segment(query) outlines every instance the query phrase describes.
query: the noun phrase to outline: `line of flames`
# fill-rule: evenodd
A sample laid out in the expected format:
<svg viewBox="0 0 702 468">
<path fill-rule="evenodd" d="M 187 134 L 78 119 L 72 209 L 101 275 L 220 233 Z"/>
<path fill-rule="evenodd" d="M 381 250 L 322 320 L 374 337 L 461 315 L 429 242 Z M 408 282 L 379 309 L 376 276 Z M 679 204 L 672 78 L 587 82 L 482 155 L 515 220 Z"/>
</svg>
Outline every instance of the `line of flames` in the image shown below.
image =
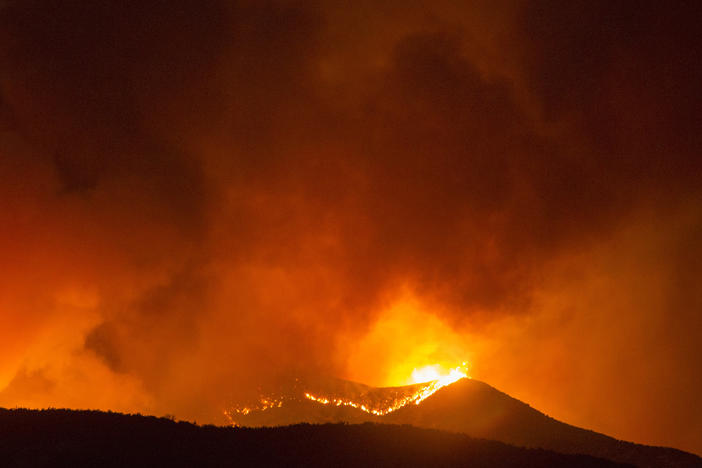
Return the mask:
<svg viewBox="0 0 702 468">
<path fill-rule="evenodd" d="M 249 407 L 233 408 L 230 410 L 224 410 L 224 416 L 228 419 L 230 424 L 234 426 L 238 426 L 234 419 L 236 415 L 247 415 L 253 411 L 264 411 L 273 408 L 281 408 L 284 402 L 283 400 L 274 400 L 267 398 L 261 398 L 259 406 L 253 408 Z"/>
<path fill-rule="evenodd" d="M 311 401 L 324 405 L 341 406 L 345 406 L 354 408 L 376 416 L 382 416 L 388 414 L 412 403 L 417 405 L 441 389 L 463 378 L 469 378 L 463 368 L 455 368 L 447 375 L 436 380 L 428 382 L 414 393 L 405 397 L 393 401 L 391 405 L 383 408 L 373 408 L 367 405 L 349 399 L 335 398 L 328 398 L 307 393 L 304 394 L 305 398 Z M 236 416 L 243 415 L 247 415 L 253 411 L 263 411 L 274 408 L 279 408 L 283 406 L 284 400 L 279 400 L 267 398 L 261 398 L 259 406 L 252 408 L 248 407 L 236 408 L 224 411 L 225 417 L 229 420 L 230 424 L 236 426 L 238 425 L 235 421 Z"/>
<path fill-rule="evenodd" d="M 352 407 L 373 415 L 382 416 L 397 410 L 411 403 L 419 404 L 439 390 L 463 378 L 468 378 L 467 374 L 459 368 L 451 370 L 448 375 L 436 380 L 429 382 L 413 394 L 394 401 L 390 406 L 380 409 L 373 409 L 363 404 L 352 401 L 353 400 L 335 398 L 330 399 L 313 395 L 309 393 L 305 393 L 305 397 L 309 400 L 325 405 L 342 406 Z"/>
</svg>

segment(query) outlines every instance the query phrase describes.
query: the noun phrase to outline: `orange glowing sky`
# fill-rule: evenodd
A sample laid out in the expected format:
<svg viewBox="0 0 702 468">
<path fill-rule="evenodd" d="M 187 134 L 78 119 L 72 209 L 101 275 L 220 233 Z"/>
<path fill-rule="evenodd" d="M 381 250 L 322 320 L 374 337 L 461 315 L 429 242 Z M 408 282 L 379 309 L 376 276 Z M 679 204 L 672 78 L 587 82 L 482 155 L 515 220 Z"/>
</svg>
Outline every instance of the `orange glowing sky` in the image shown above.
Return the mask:
<svg viewBox="0 0 702 468">
<path fill-rule="evenodd" d="M 328 374 L 374 385 L 404 385 L 433 368 L 440 373 L 468 362 L 468 373 L 556 418 L 620 438 L 702 452 L 702 173 L 700 12 L 653 2 L 447 1 L 272 2 L 179 0 L 171 2 L 8 0 L 0 4 L 0 406 L 96 408 L 176 416 L 208 423 L 226 401 L 246 397 L 283 375 Z"/>
</svg>

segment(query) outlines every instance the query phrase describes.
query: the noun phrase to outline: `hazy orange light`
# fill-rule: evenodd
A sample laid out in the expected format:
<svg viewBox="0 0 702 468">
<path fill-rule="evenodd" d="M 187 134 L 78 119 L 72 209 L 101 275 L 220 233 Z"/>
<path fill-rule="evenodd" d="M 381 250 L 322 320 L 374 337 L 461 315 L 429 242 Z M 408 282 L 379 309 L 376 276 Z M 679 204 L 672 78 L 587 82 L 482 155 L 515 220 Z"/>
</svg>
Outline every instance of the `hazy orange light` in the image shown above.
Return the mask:
<svg viewBox="0 0 702 468">
<path fill-rule="evenodd" d="M 438 365 L 428 365 L 430 366 L 425 366 L 418 369 L 414 369 L 412 373 L 411 378 L 413 383 L 421 383 L 440 379 L 440 370 Z"/>
<path fill-rule="evenodd" d="M 434 313 L 433 307 L 418 300 L 410 294 L 405 294 L 383 311 L 374 325 L 365 336 L 353 343 L 349 343 L 342 349 L 349 350 L 347 379 L 375 386 L 400 386 L 435 381 L 447 377 L 468 376 L 464 361 L 472 362 L 474 358 L 473 349 L 467 345 L 474 342 L 473 336 L 457 330 L 442 321 L 440 317 Z"/>
<path fill-rule="evenodd" d="M 411 383 L 422 383 L 434 381 L 450 381 L 450 383 L 454 382 L 459 379 L 468 377 L 467 367 L 467 363 L 463 362 L 461 366 L 447 370 L 438 364 L 425 366 L 420 368 L 416 368 L 412 371 L 411 378 Z"/>
</svg>

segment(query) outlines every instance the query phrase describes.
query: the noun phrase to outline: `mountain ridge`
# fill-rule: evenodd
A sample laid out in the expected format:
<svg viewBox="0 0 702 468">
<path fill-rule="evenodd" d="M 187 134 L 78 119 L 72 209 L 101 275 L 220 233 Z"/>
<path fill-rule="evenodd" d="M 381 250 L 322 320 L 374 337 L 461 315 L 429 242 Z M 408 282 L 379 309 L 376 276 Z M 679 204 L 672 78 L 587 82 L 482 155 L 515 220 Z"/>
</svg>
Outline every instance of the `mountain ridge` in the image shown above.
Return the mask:
<svg viewBox="0 0 702 468">
<path fill-rule="evenodd" d="M 240 415 L 238 424 L 254 426 L 277 426 L 303 422 L 314 423 L 341 422 L 358 423 L 369 421 L 396 424 L 408 424 L 418 427 L 443 430 L 464 434 L 473 437 L 495 440 L 522 447 L 540 448 L 573 454 L 581 453 L 647 468 L 683 468 L 702 467 L 702 459 L 695 455 L 674 448 L 650 446 L 619 440 L 591 430 L 581 428 L 559 421 L 500 391 L 486 383 L 470 379 L 463 379 L 440 389 L 419 404 L 410 403 L 390 413 L 378 416 L 348 406 L 320 403 L 289 395 L 281 406 Z M 365 394 L 395 392 L 400 391 L 401 387 L 376 388 L 365 386 Z M 338 388 L 343 388 L 345 384 L 338 384 Z"/>
</svg>

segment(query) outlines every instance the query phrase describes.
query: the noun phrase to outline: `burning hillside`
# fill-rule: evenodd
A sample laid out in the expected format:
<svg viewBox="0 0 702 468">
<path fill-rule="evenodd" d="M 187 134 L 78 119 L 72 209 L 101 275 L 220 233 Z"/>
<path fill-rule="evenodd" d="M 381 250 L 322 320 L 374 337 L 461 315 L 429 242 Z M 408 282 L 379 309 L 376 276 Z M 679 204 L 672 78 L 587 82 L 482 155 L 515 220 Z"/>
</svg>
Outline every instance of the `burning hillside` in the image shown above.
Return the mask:
<svg viewBox="0 0 702 468">
<path fill-rule="evenodd" d="M 229 424 L 236 426 L 280 426 L 302 423 L 320 424 L 338 422 L 350 423 L 375 422 L 383 424 L 408 425 L 465 434 L 471 437 L 498 441 L 523 447 L 539 448 L 568 454 L 586 454 L 636 466 L 652 468 L 677 467 L 685 468 L 700 467 L 701 460 L 694 455 L 669 448 L 640 445 L 615 439 L 605 435 L 560 422 L 478 380 L 460 377 L 452 381 L 458 374 L 450 373 L 439 379 L 405 386 L 376 388 L 348 381 L 329 379 L 295 379 L 289 386 L 246 407 L 231 407 L 224 412 Z"/>
<path fill-rule="evenodd" d="M 417 405 L 442 388 L 464 378 L 469 378 L 465 362 L 463 365 L 442 373 L 438 366 L 427 366 L 412 372 L 413 381 L 419 382 L 412 385 L 393 387 L 372 387 L 357 383 L 334 379 L 297 379 L 285 390 L 263 395 L 256 403 L 240 406 L 234 405 L 224 411 L 225 416 L 231 425 L 268 425 L 269 416 L 282 417 L 286 423 L 305 421 L 310 416 L 304 417 L 311 412 L 317 412 L 319 405 L 342 409 L 330 420 L 341 420 L 362 421 L 377 416 L 384 416 L 408 405 Z M 294 415 L 299 411 L 300 420 L 296 420 Z M 346 408 L 353 411 L 342 411 Z M 268 414 L 273 410 L 274 415 Z"/>
</svg>

